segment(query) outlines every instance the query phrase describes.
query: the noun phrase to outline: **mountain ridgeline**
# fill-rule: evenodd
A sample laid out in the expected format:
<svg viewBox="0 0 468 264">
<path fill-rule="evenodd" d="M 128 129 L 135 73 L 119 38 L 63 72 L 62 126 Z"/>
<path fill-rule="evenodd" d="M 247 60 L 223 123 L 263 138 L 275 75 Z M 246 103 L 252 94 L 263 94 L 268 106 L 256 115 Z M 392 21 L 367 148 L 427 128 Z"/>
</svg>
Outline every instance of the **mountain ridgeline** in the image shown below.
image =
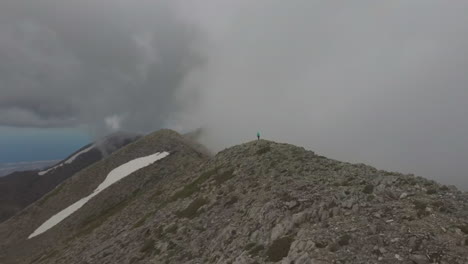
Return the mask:
<svg viewBox="0 0 468 264">
<path fill-rule="evenodd" d="M 9 218 L 40 198 L 53 189 L 59 184 L 81 170 L 94 163 L 100 160 L 109 154 L 139 138 L 136 134 L 120 133 L 112 134 L 94 143 L 83 147 L 65 159 L 47 169 L 39 171 L 35 170 L 29 171 L 15 172 L 9 175 L 0 178 L 0 223 Z"/>
<path fill-rule="evenodd" d="M 0 263 L 208 263 L 229 264 L 280 263 L 284 264 L 367 263 L 417 263 L 468 263 L 468 195 L 452 187 L 443 186 L 424 178 L 383 171 L 361 164 L 352 164 L 329 159 L 299 147 L 263 140 L 253 141 L 226 149 L 212 156 L 191 140 L 170 130 L 162 130 L 141 138 L 114 152 L 104 159 L 81 170 L 15 216 L 0 224 Z M 41 225 L 95 190 L 114 175 L 139 159 L 156 153 L 168 153 L 165 157 L 131 172 L 94 196 L 81 207 L 43 233 L 27 239 Z"/>
</svg>

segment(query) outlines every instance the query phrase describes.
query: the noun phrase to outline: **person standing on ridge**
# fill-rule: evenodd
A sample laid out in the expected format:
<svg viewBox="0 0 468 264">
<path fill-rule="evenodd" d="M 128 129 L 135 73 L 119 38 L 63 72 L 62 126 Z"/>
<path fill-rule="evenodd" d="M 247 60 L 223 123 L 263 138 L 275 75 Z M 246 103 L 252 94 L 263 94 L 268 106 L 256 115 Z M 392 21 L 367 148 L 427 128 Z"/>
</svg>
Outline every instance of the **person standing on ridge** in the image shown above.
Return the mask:
<svg viewBox="0 0 468 264">
<path fill-rule="evenodd" d="M 260 137 L 260 132 L 257 132 L 257 138 L 259 141 Z"/>
</svg>

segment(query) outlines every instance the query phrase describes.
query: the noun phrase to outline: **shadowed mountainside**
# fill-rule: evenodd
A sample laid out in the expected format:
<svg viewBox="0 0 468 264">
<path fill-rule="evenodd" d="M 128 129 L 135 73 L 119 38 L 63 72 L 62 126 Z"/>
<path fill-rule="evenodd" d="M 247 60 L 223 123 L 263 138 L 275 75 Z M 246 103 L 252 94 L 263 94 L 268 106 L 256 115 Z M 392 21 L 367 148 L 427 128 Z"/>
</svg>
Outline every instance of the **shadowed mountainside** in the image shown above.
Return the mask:
<svg viewBox="0 0 468 264">
<path fill-rule="evenodd" d="M 58 160 L 48 160 L 44 161 L 40 161 L 24 162 L 6 163 L 0 164 L 0 177 L 5 176 L 11 174 L 15 172 L 26 171 L 38 170 L 49 167 L 60 161 Z"/>
<path fill-rule="evenodd" d="M 101 140 L 83 147 L 62 161 L 50 167 L 49 170 L 15 172 L 9 175 L 0 178 L 0 222 L 4 221 L 43 196 L 65 180 L 72 176 L 79 171 L 100 160 L 105 156 L 126 145 L 140 137 L 133 134 L 119 133 L 115 133 Z"/>
</svg>

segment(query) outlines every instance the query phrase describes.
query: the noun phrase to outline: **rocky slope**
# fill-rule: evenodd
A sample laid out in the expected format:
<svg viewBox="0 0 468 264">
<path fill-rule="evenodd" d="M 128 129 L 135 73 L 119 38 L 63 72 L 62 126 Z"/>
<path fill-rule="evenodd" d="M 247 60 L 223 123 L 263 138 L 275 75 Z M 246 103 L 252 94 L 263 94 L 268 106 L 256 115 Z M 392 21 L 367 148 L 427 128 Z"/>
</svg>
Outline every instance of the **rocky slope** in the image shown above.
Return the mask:
<svg viewBox="0 0 468 264">
<path fill-rule="evenodd" d="M 443 186 L 423 178 L 382 171 L 362 164 L 350 164 L 329 159 L 295 146 L 260 140 L 229 148 L 211 158 L 195 150 L 192 145 L 173 132 L 162 131 L 141 139 L 64 182 L 59 188 L 0 226 L 0 263 L 225 263 L 249 264 L 260 263 L 417 263 L 468 263 L 468 195 L 452 187 Z M 106 172 L 125 161 L 141 155 L 164 150 L 172 153 L 167 158 L 135 173 L 99 196 L 62 223 L 38 237 L 28 240 L 27 236 L 48 217 L 91 191 Z"/>
<path fill-rule="evenodd" d="M 107 155 L 137 139 L 139 136 L 133 134 L 121 133 L 115 133 L 101 140 L 83 147 L 65 159 L 45 170 L 39 171 L 35 170 L 31 171 L 16 172 L 1 178 L 0 179 L 0 222 L 4 221 L 43 196 L 54 188 L 59 184 L 79 171 L 100 160 Z"/>
</svg>

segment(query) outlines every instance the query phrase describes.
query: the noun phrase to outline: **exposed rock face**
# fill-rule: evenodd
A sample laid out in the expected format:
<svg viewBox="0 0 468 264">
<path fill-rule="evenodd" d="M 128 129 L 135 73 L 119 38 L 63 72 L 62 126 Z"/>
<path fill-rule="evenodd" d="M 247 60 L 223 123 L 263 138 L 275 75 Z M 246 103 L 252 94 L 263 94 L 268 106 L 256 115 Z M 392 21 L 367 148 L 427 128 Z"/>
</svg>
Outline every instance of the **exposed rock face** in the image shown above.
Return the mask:
<svg viewBox="0 0 468 264">
<path fill-rule="evenodd" d="M 45 197 L 10 220 L 0 225 L 0 263 L 230 263 L 243 264 L 266 263 L 297 264 L 354 263 L 468 263 L 468 194 L 419 177 L 386 172 L 361 164 L 351 164 L 328 159 L 298 147 L 261 140 L 229 148 L 211 158 L 198 151 L 174 132 L 161 131 L 139 140 L 73 177 L 61 185 L 61 189 L 51 197 Z M 172 154 L 160 162 L 137 172 L 101 194 L 69 219 L 34 239 L 26 240 L 27 236 L 50 215 L 71 203 L 94 188 L 107 171 L 132 158 L 157 151 L 168 151 Z"/>
<path fill-rule="evenodd" d="M 0 178 L 0 223 L 6 220 L 40 198 L 53 189 L 59 184 L 72 176 L 79 171 L 100 160 L 106 155 L 111 153 L 135 140 L 140 137 L 132 134 L 117 133 L 107 137 L 100 141 L 95 143 L 93 148 L 79 155 L 75 155 L 91 147 L 91 144 L 84 147 L 69 156 L 75 158 L 66 163 L 68 158 L 56 165 L 52 166 L 53 169 L 42 175 L 36 171 L 32 171 L 16 172 L 4 177 Z"/>
</svg>

